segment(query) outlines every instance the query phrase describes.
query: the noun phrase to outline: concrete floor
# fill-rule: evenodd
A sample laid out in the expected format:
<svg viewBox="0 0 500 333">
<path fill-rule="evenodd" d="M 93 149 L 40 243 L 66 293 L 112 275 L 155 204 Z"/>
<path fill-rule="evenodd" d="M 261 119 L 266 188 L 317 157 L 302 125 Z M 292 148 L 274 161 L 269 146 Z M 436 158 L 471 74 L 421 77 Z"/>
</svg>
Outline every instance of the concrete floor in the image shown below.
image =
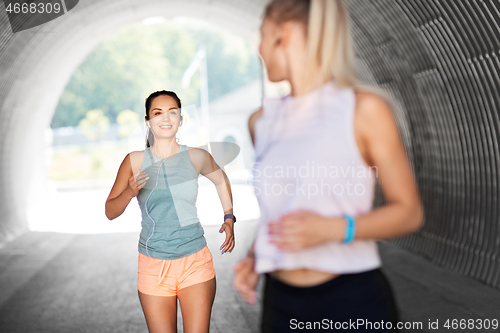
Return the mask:
<svg viewBox="0 0 500 333">
<path fill-rule="evenodd" d="M 148 332 L 138 298 L 136 286 L 137 270 L 137 249 L 138 233 L 93 234 L 85 235 L 29 231 L 0 250 L 0 332 L 12 333 L 43 332 L 57 333 L 61 332 Z M 451 332 L 442 326 L 447 319 L 500 319 L 500 292 L 452 272 L 430 265 L 428 261 L 385 242 L 380 242 L 379 246 L 384 265 L 383 269 L 393 286 L 403 321 L 408 325 L 412 322 L 422 323 L 422 329 L 404 330 L 408 332 Z M 232 285 L 232 267 L 245 253 L 253 240 L 256 221 L 238 221 L 235 228 L 237 246 L 232 254 L 221 256 L 218 249 L 225 236 L 218 233 L 218 226 L 205 226 L 205 235 L 213 255 L 217 278 L 217 293 L 212 313 L 211 332 L 258 332 L 260 305 L 252 306 L 242 301 Z M 439 330 L 428 330 L 428 322 L 439 322 Z M 458 330 L 462 332 L 490 332 L 495 330 Z M 179 312 L 178 330 L 182 333 L 182 324 Z M 263 287 L 260 281 L 258 291 Z"/>
</svg>

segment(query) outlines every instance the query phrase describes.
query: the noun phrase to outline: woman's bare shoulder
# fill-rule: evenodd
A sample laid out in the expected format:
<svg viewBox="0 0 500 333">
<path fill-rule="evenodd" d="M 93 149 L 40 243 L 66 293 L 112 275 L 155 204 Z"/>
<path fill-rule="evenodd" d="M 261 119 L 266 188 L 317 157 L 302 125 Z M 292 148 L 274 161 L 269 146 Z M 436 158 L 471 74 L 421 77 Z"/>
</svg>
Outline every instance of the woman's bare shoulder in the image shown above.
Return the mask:
<svg viewBox="0 0 500 333">
<path fill-rule="evenodd" d="M 140 155 L 144 154 L 144 151 L 146 150 L 135 150 L 137 151 L 133 151 L 129 152 L 129 154 L 134 155 Z"/>
<path fill-rule="evenodd" d="M 204 149 L 200 148 L 187 146 L 189 155 L 192 159 L 204 159 L 208 157 L 209 156 L 209 152 L 208 152 Z"/>
<path fill-rule="evenodd" d="M 136 151 L 132 151 L 127 154 L 128 157 L 129 155 L 130 162 L 132 169 L 133 173 L 134 173 L 141 168 L 143 160 L 144 152 L 146 150 L 138 150 Z"/>
<path fill-rule="evenodd" d="M 392 105 L 391 101 L 387 100 L 387 97 L 380 94 L 376 92 L 368 90 L 355 90 L 356 106 L 356 110 L 361 110 L 366 113 L 373 112 L 377 112 L 377 110 L 383 109 L 383 112 L 389 111 L 392 109 Z"/>
<path fill-rule="evenodd" d="M 188 152 L 190 160 L 199 175 L 202 170 L 204 165 L 210 162 L 210 153 L 207 151 L 201 148 L 193 147 L 189 147 L 188 145 Z"/>
<path fill-rule="evenodd" d="M 396 121 L 393 114 L 394 110 L 391 101 L 386 99 L 386 97 L 377 93 L 366 91 L 356 92 L 355 123 L 355 127 L 359 136 L 363 138 L 362 141 L 371 142 L 371 143 L 382 140 L 386 140 L 386 144 L 390 141 L 396 140 L 398 135 L 398 129 Z"/>
<path fill-rule="evenodd" d="M 255 136 L 254 134 L 255 122 L 262 116 L 263 112 L 263 108 L 261 108 L 251 114 L 248 120 L 248 128 L 250 133 L 251 139 L 253 144 L 255 144 Z"/>
<path fill-rule="evenodd" d="M 263 112 L 263 108 L 262 107 L 252 113 L 249 118 L 249 122 L 254 122 L 259 118 L 261 117 Z"/>
</svg>

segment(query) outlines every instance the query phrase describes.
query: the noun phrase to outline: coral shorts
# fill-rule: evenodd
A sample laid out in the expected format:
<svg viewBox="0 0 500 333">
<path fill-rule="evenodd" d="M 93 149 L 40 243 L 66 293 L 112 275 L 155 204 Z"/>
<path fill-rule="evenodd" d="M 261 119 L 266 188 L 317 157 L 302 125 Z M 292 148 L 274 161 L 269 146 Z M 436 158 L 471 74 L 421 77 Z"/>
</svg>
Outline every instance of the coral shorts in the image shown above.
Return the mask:
<svg viewBox="0 0 500 333">
<path fill-rule="evenodd" d="M 215 272 L 213 264 L 213 258 L 211 253 L 207 246 L 197 252 L 182 258 L 168 260 L 149 257 L 139 252 L 138 263 L 138 269 L 137 288 L 141 293 L 158 296 L 176 296 L 178 291 L 195 284 L 207 281 L 215 277 Z"/>
</svg>

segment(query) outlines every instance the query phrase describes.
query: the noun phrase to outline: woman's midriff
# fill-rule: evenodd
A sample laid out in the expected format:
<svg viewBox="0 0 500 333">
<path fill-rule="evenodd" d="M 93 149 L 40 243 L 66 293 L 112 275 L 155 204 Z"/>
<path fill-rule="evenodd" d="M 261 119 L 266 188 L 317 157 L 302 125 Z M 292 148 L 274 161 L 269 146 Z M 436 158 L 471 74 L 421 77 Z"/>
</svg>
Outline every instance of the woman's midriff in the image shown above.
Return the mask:
<svg viewBox="0 0 500 333">
<path fill-rule="evenodd" d="M 294 286 L 305 287 L 313 286 L 318 285 L 340 275 L 340 274 L 324 272 L 315 270 L 307 269 L 297 269 L 295 270 L 279 270 L 271 272 L 270 274 L 277 279 L 283 282 Z"/>
</svg>

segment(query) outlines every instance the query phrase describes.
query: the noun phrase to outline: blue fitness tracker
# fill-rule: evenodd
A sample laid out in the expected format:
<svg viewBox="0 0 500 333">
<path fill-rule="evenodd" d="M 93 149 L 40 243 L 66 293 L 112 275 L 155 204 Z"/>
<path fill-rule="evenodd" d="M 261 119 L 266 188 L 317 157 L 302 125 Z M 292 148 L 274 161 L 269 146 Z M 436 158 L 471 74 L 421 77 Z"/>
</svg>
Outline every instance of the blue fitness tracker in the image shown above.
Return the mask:
<svg viewBox="0 0 500 333">
<path fill-rule="evenodd" d="M 236 221 L 236 217 L 232 214 L 225 214 L 224 217 L 224 221 L 229 218 L 232 219 L 233 219 L 233 223 L 237 222 Z"/>
<path fill-rule="evenodd" d="M 354 216 L 346 214 L 344 216 L 347 222 L 345 237 L 343 241 L 341 242 L 346 243 L 350 243 L 353 241 L 355 232 L 355 220 Z"/>
</svg>

